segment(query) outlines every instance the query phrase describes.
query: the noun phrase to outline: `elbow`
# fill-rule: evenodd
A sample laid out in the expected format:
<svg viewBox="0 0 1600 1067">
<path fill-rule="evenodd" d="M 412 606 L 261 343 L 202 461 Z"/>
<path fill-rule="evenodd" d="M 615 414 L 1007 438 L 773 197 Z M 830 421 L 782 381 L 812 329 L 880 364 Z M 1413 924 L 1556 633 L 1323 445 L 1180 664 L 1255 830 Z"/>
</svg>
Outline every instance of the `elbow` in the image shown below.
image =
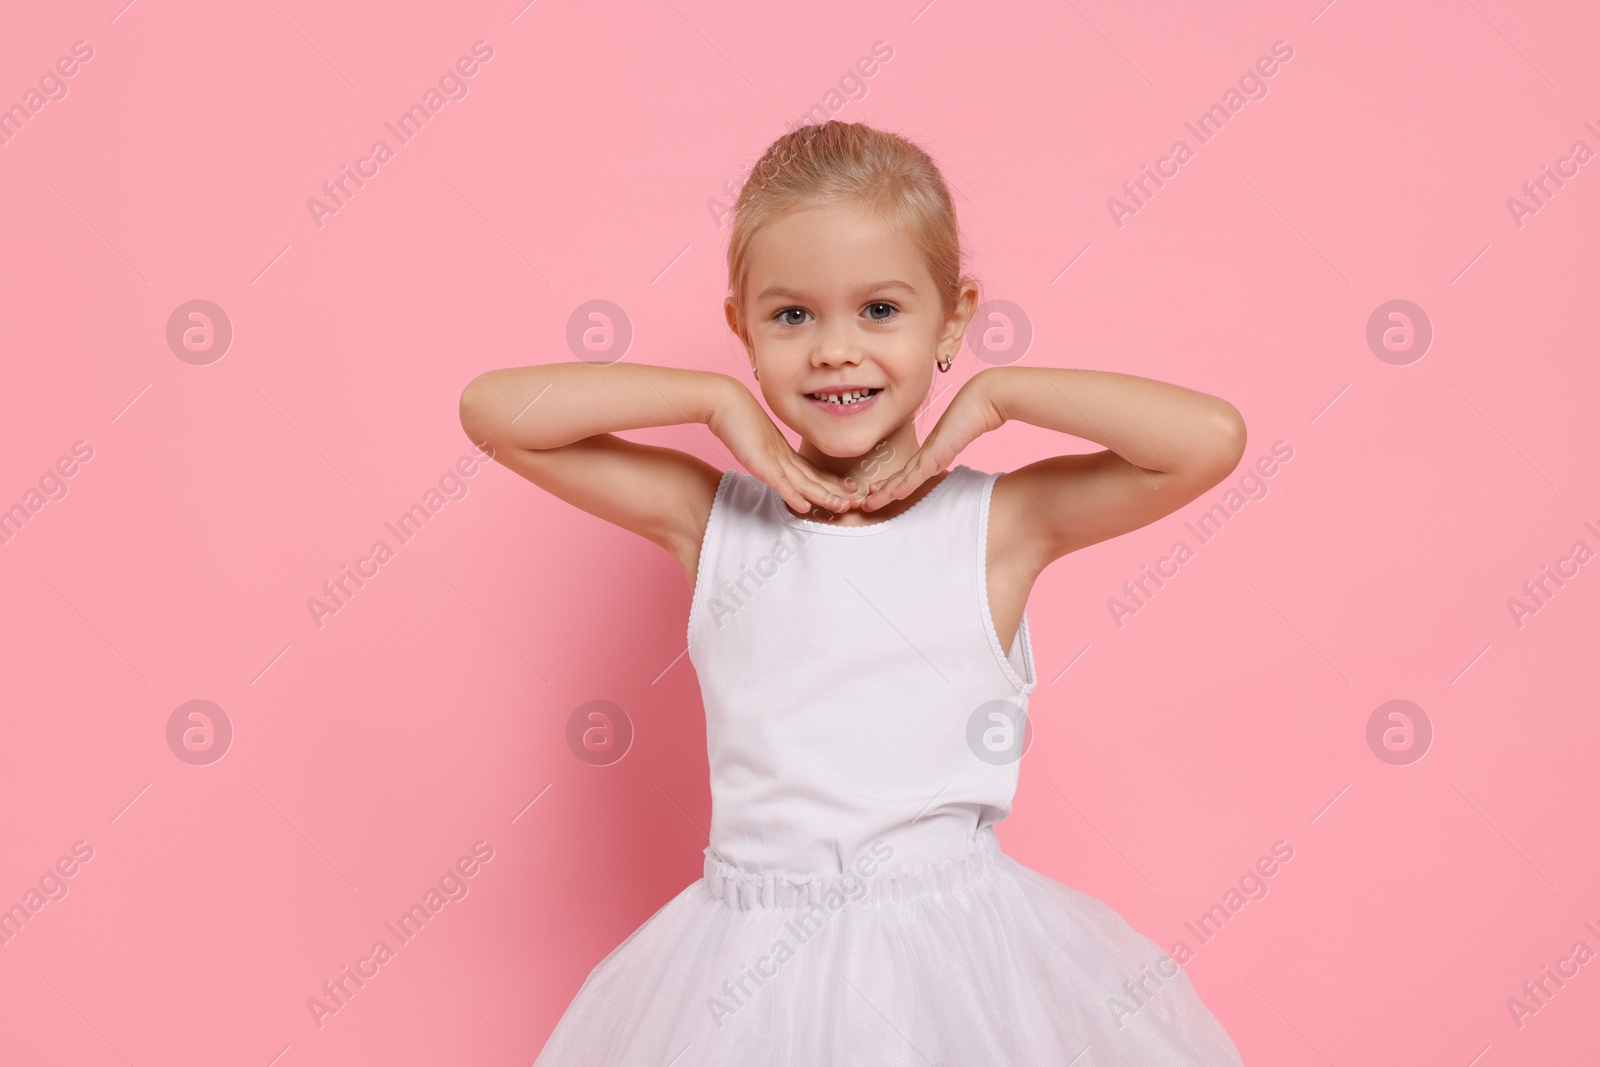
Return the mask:
<svg viewBox="0 0 1600 1067">
<path fill-rule="evenodd" d="M 1240 412 L 1230 403 L 1221 400 L 1213 430 L 1208 436 L 1204 466 L 1215 475 L 1215 481 L 1220 481 L 1236 468 L 1243 456 L 1247 442 L 1247 426 Z"/>
<path fill-rule="evenodd" d="M 493 372 L 487 372 L 474 378 L 464 387 L 458 402 L 458 417 L 462 428 L 473 442 L 480 444 L 488 442 L 491 438 L 489 413 L 491 406 L 488 401 L 488 379 Z"/>
</svg>

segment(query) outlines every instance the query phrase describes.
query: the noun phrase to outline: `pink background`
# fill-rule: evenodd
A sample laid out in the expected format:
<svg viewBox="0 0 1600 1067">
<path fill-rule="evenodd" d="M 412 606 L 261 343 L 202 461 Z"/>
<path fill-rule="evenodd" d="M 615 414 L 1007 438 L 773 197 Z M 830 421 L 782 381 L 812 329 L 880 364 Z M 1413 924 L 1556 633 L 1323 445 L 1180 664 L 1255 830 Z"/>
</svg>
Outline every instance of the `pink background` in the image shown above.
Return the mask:
<svg viewBox="0 0 1600 1067">
<path fill-rule="evenodd" d="M 894 51 L 835 113 L 912 136 L 946 168 L 987 294 L 1022 307 L 1035 333 L 1021 365 L 1104 368 L 1166 379 L 1230 399 L 1247 418 L 1251 440 L 1237 474 L 1167 520 L 1054 563 L 1029 601 L 1039 668 L 1034 741 L 1002 843 L 1019 860 L 1105 900 L 1165 947 L 1279 840 L 1295 854 L 1187 967 L 1250 1064 L 1570 1064 L 1596 1045 L 1600 963 L 1590 962 L 1520 1028 L 1505 1003 L 1600 924 L 1595 643 L 1600 565 L 1590 562 L 1519 628 L 1506 602 L 1580 540 L 1600 550 L 1593 322 L 1600 161 L 1589 163 L 1519 228 L 1506 202 L 1600 124 L 1594 9 L 1576 2 L 1115 4 L 824 3 L 757 15 L 735 3 L 217 4 L 107 1 L 26 6 L 0 35 L 0 103 L 18 101 L 80 39 L 94 54 L 0 151 L 5 388 L 0 393 L 0 506 L 24 505 L 42 480 L 57 493 L 0 547 L 5 659 L 0 906 L 20 901 L 79 840 L 94 853 L 0 950 L 0 1061 L 20 1063 L 509 1064 L 532 1059 L 590 968 L 700 872 L 709 812 L 702 711 L 682 640 L 690 591 L 676 562 L 654 545 L 564 505 L 497 465 L 475 470 L 342 610 L 316 624 L 306 602 L 362 555 L 470 450 L 456 419 L 463 384 L 488 368 L 569 359 L 568 316 L 596 298 L 620 304 L 634 331 L 625 359 L 747 375 L 721 316 L 726 235 L 712 209 L 762 151 L 882 40 Z M 1120 229 L 1105 206 L 1256 62 L 1282 39 L 1294 50 L 1252 101 Z M 494 850 L 451 902 L 320 1029 L 306 1005 L 479 840 Z M 1140 612 L 1117 627 L 1107 605 L 1280 440 L 1294 454 Z M 589 767 L 566 744 L 568 716 L 595 698 L 624 708 L 637 735 L 620 763 Z M 1436 333 L 1423 358 L 1394 366 L 1367 346 L 1368 316 L 1394 298 L 1420 304 Z M 1416 702 L 1435 733 L 1421 761 L 1391 766 L 1367 746 L 1368 717 L 1393 698 Z M 220 305 L 235 333 L 222 359 L 180 360 L 165 340 L 169 316 L 195 298 Z M 168 720 L 191 699 L 220 706 L 234 732 L 223 759 L 193 766 L 168 746 Z M 383 129 L 481 39 L 494 53 L 408 145 Z M 983 471 L 1097 446 L 1010 424 L 960 457 Z M 319 229 L 306 202 L 382 136 L 396 154 Z M 632 434 L 732 465 L 702 426 Z M 81 440 L 93 454 L 59 482 L 45 476 Z M 968 349 L 945 386 L 982 369 Z"/>
</svg>

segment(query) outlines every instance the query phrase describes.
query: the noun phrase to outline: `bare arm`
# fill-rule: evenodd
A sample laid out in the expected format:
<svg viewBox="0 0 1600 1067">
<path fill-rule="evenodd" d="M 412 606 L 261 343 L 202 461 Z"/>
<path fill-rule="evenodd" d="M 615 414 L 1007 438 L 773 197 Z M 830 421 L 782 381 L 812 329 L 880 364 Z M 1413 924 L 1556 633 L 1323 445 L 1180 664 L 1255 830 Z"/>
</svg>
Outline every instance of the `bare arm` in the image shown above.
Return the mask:
<svg viewBox="0 0 1600 1067">
<path fill-rule="evenodd" d="M 1214 474 L 1220 479 L 1238 462 L 1244 443 L 1245 424 L 1236 407 L 1221 398 L 1151 378 L 1106 371 L 1075 369 L 999 367 L 988 369 L 967 384 L 978 387 L 1006 422 L 1013 419 L 1100 443 L 1145 472 L 1163 474 Z"/>
<path fill-rule="evenodd" d="M 738 384 L 726 374 L 638 364 L 603 365 L 572 362 L 491 370 L 468 382 L 461 398 L 463 428 L 493 435 L 497 443 L 529 450 L 554 450 L 598 434 L 623 430 L 690 423 L 708 423 L 717 405 L 727 400 L 718 394 Z"/>
<path fill-rule="evenodd" d="M 495 460 L 574 506 L 656 542 L 678 557 L 693 580 L 693 566 L 721 470 L 678 450 L 632 442 L 616 436 L 616 431 L 703 422 L 754 475 L 787 483 L 778 487 L 797 512 L 843 500 L 844 486 L 830 476 L 818 475 L 793 452 L 754 397 L 736 380 L 724 374 L 639 364 L 563 363 L 491 370 L 470 381 L 460 397 L 460 424 L 475 443 L 492 447 Z"/>
<path fill-rule="evenodd" d="M 997 483 L 993 505 L 1017 518 L 998 532 L 1010 551 L 1026 557 L 1035 573 L 1056 557 L 1143 526 L 1181 507 L 1221 480 L 1236 466 L 1246 443 L 1246 426 L 1238 410 L 1225 400 L 1176 385 L 1133 375 L 1085 369 L 997 367 L 984 370 L 965 384 L 905 471 L 869 497 L 869 509 L 909 493 L 920 481 L 944 467 L 972 439 L 1013 419 L 1099 443 L 1106 451 L 1050 457 L 1010 471 Z"/>
<path fill-rule="evenodd" d="M 1032 533 L 1045 563 L 1077 549 L 1147 525 L 1181 507 L 1223 479 L 1239 463 L 1248 432 L 1238 409 L 1221 398 L 1145 377 L 1096 370 L 1007 367 L 990 369 L 986 392 L 1003 421 L 1014 419 L 1100 443 L 1106 451 L 1050 457 L 1009 472 L 1001 481 L 1014 480 L 1009 492 L 1023 502 L 1019 534 Z"/>
</svg>

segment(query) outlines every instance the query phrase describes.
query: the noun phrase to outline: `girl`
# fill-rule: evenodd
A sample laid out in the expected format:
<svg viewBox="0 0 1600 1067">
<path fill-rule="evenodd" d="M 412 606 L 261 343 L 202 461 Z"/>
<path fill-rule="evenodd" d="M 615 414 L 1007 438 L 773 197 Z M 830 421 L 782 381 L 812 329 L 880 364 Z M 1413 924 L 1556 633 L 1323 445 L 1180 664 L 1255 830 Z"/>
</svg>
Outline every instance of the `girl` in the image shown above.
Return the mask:
<svg viewBox="0 0 1600 1067">
<path fill-rule="evenodd" d="M 1177 964 L 1100 900 L 1048 878 L 1001 852 L 993 827 L 1010 813 L 1035 667 L 1024 603 L 1037 576 L 1055 558 L 1162 518 L 1225 478 L 1242 456 L 1246 431 L 1238 410 L 1222 399 L 1148 379 L 1100 371 L 995 366 L 971 375 L 920 445 L 914 420 L 939 372 L 949 371 L 977 305 L 978 285 L 964 274 L 953 200 L 933 160 L 903 137 L 832 120 L 792 131 L 772 143 L 739 194 L 730 241 L 727 317 L 772 414 L 800 437 L 796 451 L 743 383 L 725 374 L 642 365 L 570 363 L 488 371 L 461 395 L 462 427 L 507 467 L 573 505 L 652 540 L 680 560 L 694 594 L 686 632 L 706 711 L 713 816 L 702 878 L 679 893 L 595 967 L 549 1038 L 535 1067 L 825 1067 L 1239 1065 L 1237 1049 Z M 1013 419 L 1103 444 L 1105 451 L 1047 457 L 1001 475 L 950 464 L 973 439 Z M 615 437 L 616 430 L 703 422 L 744 470 L 719 470 L 692 455 Z"/>
</svg>

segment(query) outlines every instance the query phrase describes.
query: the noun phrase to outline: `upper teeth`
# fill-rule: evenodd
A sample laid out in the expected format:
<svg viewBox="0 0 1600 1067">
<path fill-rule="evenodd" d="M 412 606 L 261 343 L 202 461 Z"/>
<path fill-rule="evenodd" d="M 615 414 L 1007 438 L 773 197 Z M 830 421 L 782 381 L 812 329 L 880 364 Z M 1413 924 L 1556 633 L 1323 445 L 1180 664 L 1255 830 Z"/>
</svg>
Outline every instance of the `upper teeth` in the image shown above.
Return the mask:
<svg viewBox="0 0 1600 1067">
<path fill-rule="evenodd" d="M 833 403 L 852 403 L 869 397 L 875 391 L 871 390 L 859 390 L 850 392 L 835 394 L 827 394 L 817 393 L 811 394 L 812 397 L 821 401 Z"/>
</svg>

